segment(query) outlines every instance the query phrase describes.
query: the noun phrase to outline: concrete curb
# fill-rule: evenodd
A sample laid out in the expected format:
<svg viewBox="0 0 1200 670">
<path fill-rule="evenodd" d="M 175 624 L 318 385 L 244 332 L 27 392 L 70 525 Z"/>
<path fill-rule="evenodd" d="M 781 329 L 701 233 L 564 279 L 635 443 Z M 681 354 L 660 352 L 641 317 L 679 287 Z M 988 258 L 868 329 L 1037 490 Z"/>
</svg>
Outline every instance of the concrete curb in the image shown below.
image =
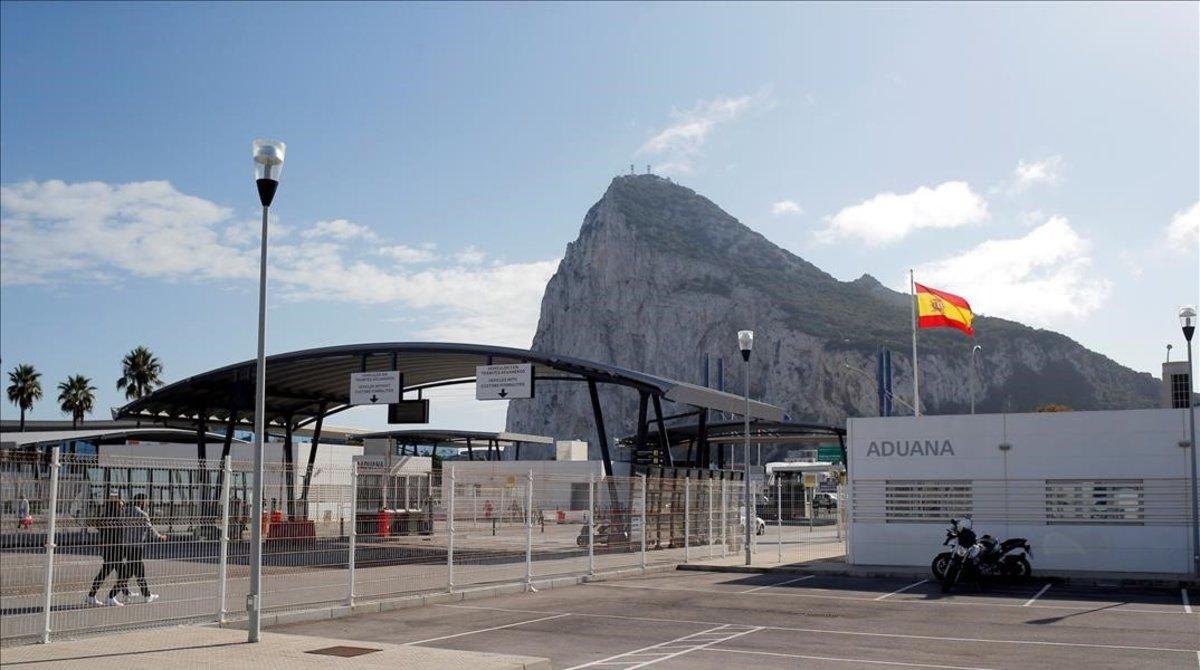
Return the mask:
<svg viewBox="0 0 1200 670">
<path fill-rule="evenodd" d="M 693 564 L 678 564 L 677 570 L 690 571 L 753 574 L 813 574 L 826 576 L 917 579 L 930 577 L 929 569 L 904 566 L 855 566 L 828 564 L 804 564 L 770 567 Z M 1133 577 L 1102 573 L 1093 575 L 1050 571 L 1035 572 L 1035 579 L 1044 580 L 1066 585 L 1118 588 L 1200 589 L 1200 580 L 1184 576 L 1156 578 L 1139 576 Z"/>
<path fill-rule="evenodd" d="M 484 599 L 527 592 L 525 585 L 522 581 L 475 586 L 451 592 L 438 592 L 359 602 L 352 605 L 333 605 L 302 610 L 271 612 L 264 613 L 260 618 L 264 629 L 282 625 L 331 619 L 432 605 Z M 678 567 L 674 562 L 654 565 L 648 565 L 644 571 L 639 567 L 598 572 L 594 575 L 571 575 L 535 578 L 532 585 L 538 590 L 561 588 L 586 583 L 616 580 L 650 574 L 672 572 Z M 246 620 L 246 616 L 228 617 L 225 622 L 205 624 L 222 628 L 241 628 Z"/>
</svg>

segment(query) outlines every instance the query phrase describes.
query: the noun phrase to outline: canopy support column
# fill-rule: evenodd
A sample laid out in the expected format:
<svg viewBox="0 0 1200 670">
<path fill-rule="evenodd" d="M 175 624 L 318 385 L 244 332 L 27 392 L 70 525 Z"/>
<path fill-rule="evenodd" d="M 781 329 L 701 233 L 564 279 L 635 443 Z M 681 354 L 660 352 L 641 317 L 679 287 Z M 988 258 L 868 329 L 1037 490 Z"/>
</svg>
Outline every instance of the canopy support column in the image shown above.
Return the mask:
<svg viewBox="0 0 1200 670">
<path fill-rule="evenodd" d="M 307 512 L 307 505 L 311 480 L 314 468 L 326 407 L 326 403 L 320 403 L 317 419 L 315 423 L 312 438 L 303 485 L 301 499 L 305 502 L 306 514 Z"/>
<path fill-rule="evenodd" d="M 708 430 L 707 425 L 708 413 L 708 409 L 702 409 L 698 416 L 697 445 L 698 455 L 700 462 L 700 467 L 708 470 L 711 466 L 711 452 L 710 445 L 708 441 Z"/>
<path fill-rule="evenodd" d="M 653 403 L 658 431 L 658 438 L 660 454 L 660 462 L 667 467 L 674 467 L 673 457 L 670 450 L 670 443 L 662 413 L 661 400 L 660 395 L 656 394 L 653 397 Z"/>
<path fill-rule="evenodd" d="M 474 456 L 472 442 L 472 438 L 466 438 L 466 442 L 468 453 L 468 460 L 472 461 L 474 460 Z"/>
<path fill-rule="evenodd" d="M 638 465 L 638 459 L 645 453 L 648 437 L 648 427 L 647 416 L 649 397 L 648 392 L 642 391 L 639 396 L 638 425 L 636 443 L 632 461 L 635 466 Z"/>
<path fill-rule="evenodd" d="M 283 450 L 285 483 L 286 509 L 288 520 L 292 520 L 295 514 L 295 486 L 294 475 L 293 426 L 291 416 L 285 419 L 284 427 L 285 431 Z"/>
</svg>

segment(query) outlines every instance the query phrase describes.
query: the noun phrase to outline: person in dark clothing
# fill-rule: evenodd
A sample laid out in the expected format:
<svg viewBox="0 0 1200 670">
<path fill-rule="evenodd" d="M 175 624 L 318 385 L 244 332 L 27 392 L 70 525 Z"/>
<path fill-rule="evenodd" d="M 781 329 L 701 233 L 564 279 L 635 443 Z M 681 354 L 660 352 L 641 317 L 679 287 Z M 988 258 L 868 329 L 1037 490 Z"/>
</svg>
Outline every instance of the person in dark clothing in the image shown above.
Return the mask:
<svg viewBox="0 0 1200 670">
<path fill-rule="evenodd" d="M 99 548 L 103 564 L 93 581 L 86 599 L 88 605 L 101 605 L 95 596 L 109 574 L 116 572 L 119 578 L 123 557 L 121 531 L 122 518 L 124 513 L 124 504 L 119 496 L 114 495 L 103 504 L 97 524 L 99 532 Z"/>
<path fill-rule="evenodd" d="M 130 577 L 136 577 L 144 603 L 154 602 L 160 596 L 151 593 L 145 576 L 144 555 L 144 544 L 150 540 L 161 541 L 166 539 L 164 535 L 157 532 L 154 528 L 146 508 L 148 503 L 146 494 L 139 494 L 134 497 L 132 505 L 126 508 L 123 521 L 121 543 L 123 550 L 124 563 L 120 566 L 118 582 L 110 590 L 106 604 L 123 605 L 115 597 L 118 592 L 123 590 L 128 594 L 127 586 Z"/>
</svg>

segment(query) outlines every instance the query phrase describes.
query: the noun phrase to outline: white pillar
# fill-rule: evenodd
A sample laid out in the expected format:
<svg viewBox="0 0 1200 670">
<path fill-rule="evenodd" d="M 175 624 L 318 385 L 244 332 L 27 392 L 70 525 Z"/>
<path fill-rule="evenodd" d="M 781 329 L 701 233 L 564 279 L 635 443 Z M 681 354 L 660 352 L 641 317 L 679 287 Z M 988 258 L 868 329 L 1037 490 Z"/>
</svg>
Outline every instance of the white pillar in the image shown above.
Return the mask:
<svg viewBox="0 0 1200 670">
<path fill-rule="evenodd" d="M 590 472 L 589 477 L 588 508 L 587 525 L 588 536 L 587 540 L 588 558 L 588 575 L 593 577 L 595 573 L 594 554 L 595 512 L 595 474 Z"/>
<path fill-rule="evenodd" d="M 724 558 L 728 553 L 727 533 L 728 529 L 727 508 L 727 480 L 723 479 L 721 481 L 721 543 L 722 547 L 721 554 Z"/>
<path fill-rule="evenodd" d="M 455 526 L 454 522 L 455 514 L 455 478 L 453 466 L 449 467 L 449 498 L 447 506 L 447 519 L 446 523 L 447 545 L 447 575 L 448 591 L 453 593 L 454 589 L 454 532 Z"/>
<path fill-rule="evenodd" d="M 527 482 L 525 526 L 526 524 L 526 554 L 525 579 L 526 591 L 532 590 L 532 562 L 533 530 L 533 502 L 534 472 L 531 468 L 528 473 Z"/>
<path fill-rule="evenodd" d="M 783 558 L 782 545 L 783 540 L 782 525 L 782 499 L 781 494 L 782 490 L 781 483 L 781 479 L 777 473 L 776 478 L 777 516 L 777 532 L 778 562 L 782 563 Z"/>
<path fill-rule="evenodd" d="M 707 481 L 708 494 L 707 517 L 707 530 L 706 543 L 708 546 L 708 558 L 713 558 L 714 553 L 715 537 L 713 531 L 713 506 L 715 497 L 714 492 L 714 480 L 710 478 Z"/>
<path fill-rule="evenodd" d="M 227 576 L 229 533 L 231 470 L 231 457 L 227 454 L 222 461 L 222 488 L 221 492 L 222 508 L 222 518 L 220 530 L 219 563 L 219 604 L 218 621 L 224 623 L 227 613 Z"/>
<path fill-rule="evenodd" d="M 346 601 L 348 605 L 353 606 L 355 593 L 355 580 L 357 521 L 357 499 L 359 474 L 358 469 L 358 462 L 353 462 L 351 469 L 351 492 L 350 499 L 351 521 L 348 539 L 348 589 Z"/>
<path fill-rule="evenodd" d="M 55 546 L 58 489 L 60 465 L 60 447 L 54 447 L 51 454 L 49 506 L 46 511 L 47 525 L 45 545 L 46 565 L 44 586 L 42 643 L 49 643 L 51 631 L 51 620 L 53 585 L 53 573 Z"/>
<path fill-rule="evenodd" d="M 690 556 L 690 477 L 685 478 L 684 495 L 684 563 L 688 563 Z"/>
<path fill-rule="evenodd" d="M 641 547 L 640 566 L 643 573 L 646 571 L 646 542 L 647 538 L 646 519 L 647 495 L 647 478 L 645 474 L 639 475 L 641 480 Z"/>
</svg>

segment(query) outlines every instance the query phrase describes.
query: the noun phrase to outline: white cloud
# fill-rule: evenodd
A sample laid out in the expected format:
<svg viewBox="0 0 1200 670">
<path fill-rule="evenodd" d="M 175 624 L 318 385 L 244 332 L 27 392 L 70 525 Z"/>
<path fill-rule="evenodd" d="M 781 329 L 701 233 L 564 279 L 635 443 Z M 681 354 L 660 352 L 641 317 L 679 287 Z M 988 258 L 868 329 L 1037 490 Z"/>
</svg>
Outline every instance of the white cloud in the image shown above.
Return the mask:
<svg viewBox="0 0 1200 670">
<path fill-rule="evenodd" d="M 469 265 L 477 265 L 481 263 L 485 260 L 485 254 L 481 250 L 474 246 L 468 246 L 455 254 L 455 258 L 458 262 Z"/>
<path fill-rule="evenodd" d="M 942 260 L 918 266 L 916 272 L 917 281 L 964 296 L 977 312 L 1016 319 L 1031 325 L 1042 326 L 1056 325 L 1063 320 L 1084 317 L 1099 308 L 1111 291 L 1111 282 L 1091 272 L 1090 242 L 1079 236 L 1064 217 L 1053 217 L 1022 237 L 1004 240 L 991 240 Z M 908 290 L 907 276 L 897 289 Z"/>
<path fill-rule="evenodd" d="M 827 227 L 817 234 L 821 241 L 830 241 L 840 238 L 856 238 L 876 247 L 899 241 L 915 230 L 929 228 L 953 228 L 981 222 L 988 216 L 986 201 L 972 191 L 966 182 L 950 180 L 931 189 L 923 186 L 907 194 L 883 193 L 861 203 L 844 209 L 825 219 Z"/>
<path fill-rule="evenodd" d="M 1020 160 L 1012 176 L 1008 189 L 1012 193 L 1020 193 L 1035 185 L 1042 184 L 1052 186 L 1058 184 L 1061 180 L 1061 174 L 1064 163 L 1062 155 L 1054 155 L 1040 160 L 1030 161 Z"/>
<path fill-rule="evenodd" d="M 658 156 L 663 157 L 663 161 L 654 167 L 657 173 L 690 173 L 693 169 L 693 161 L 714 129 L 719 125 L 733 120 L 752 110 L 772 106 L 774 100 L 770 88 L 766 87 L 754 94 L 737 97 L 722 97 L 706 101 L 699 101 L 690 109 L 683 111 L 675 110 L 671 111 L 672 123 L 649 138 L 637 151 L 637 155 Z"/>
<path fill-rule="evenodd" d="M 302 236 L 306 238 L 329 238 L 337 240 L 346 240 L 357 239 L 372 240 L 378 237 L 366 226 L 354 223 L 343 218 L 329 221 L 318 221 L 310 228 L 302 232 Z"/>
<path fill-rule="evenodd" d="M 229 222 L 231 211 L 214 203 L 181 193 L 165 180 L 114 185 L 97 182 L 69 184 L 56 180 L 41 182 L 25 182 L 0 186 L 0 285 L 49 283 L 61 280 L 78 281 L 116 275 L 173 279 L 253 278 L 256 274 L 257 260 L 253 251 L 227 246 L 218 227 Z"/>
<path fill-rule="evenodd" d="M 116 185 L 51 181 L 0 186 L 0 284 L 65 284 L 132 277 L 195 281 L 256 281 L 258 274 L 258 234 L 248 223 L 233 222 L 230 210 L 203 199 L 181 193 L 165 181 Z M 368 227 L 340 219 L 316 224 L 290 242 L 277 242 L 273 222 L 270 255 L 272 284 L 284 298 L 297 301 L 320 300 L 369 305 L 398 305 L 420 313 L 417 318 L 434 324 L 416 335 L 423 337 L 528 346 L 535 331 L 544 287 L 560 261 L 482 264 L 484 252 L 468 246 L 449 264 L 413 272 L 389 263 L 378 264 L 363 260 L 378 252 L 397 260 L 433 257 L 433 246 L 374 245 L 379 235 Z"/>
<path fill-rule="evenodd" d="M 804 210 L 797 202 L 790 200 L 783 200 L 772 204 L 771 209 L 771 214 L 776 216 L 791 215 L 799 215 L 803 214 Z"/>
<path fill-rule="evenodd" d="M 1185 253 L 1195 254 L 1200 243 L 1200 202 L 1198 202 L 1185 211 L 1177 212 L 1173 217 L 1167 228 L 1167 240 L 1171 247 Z"/>
<path fill-rule="evenodd" d="M 398 262 L 411 264 L 432 262 L 435 258 L 436 245 L 432 243 L 426 243 L 418 247 L 413 247 L 405 245 L 396 245 L 380 247 L 377 251 L 382 255 L 389 257 Z"/>
</svg>

